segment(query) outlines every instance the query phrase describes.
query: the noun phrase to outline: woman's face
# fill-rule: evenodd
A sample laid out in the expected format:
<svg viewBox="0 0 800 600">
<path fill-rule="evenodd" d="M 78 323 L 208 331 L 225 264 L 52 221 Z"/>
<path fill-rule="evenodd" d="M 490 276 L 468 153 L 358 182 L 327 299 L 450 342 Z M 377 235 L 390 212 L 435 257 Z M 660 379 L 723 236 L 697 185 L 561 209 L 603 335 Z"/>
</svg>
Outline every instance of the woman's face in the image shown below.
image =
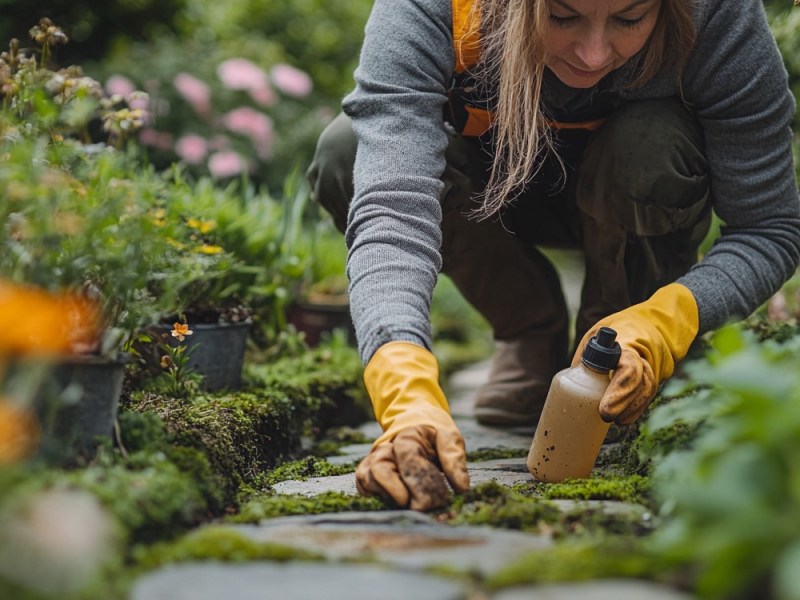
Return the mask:
<svg viewBox="0 0 800 600">
<path fill-rule="evenodd" d="M 574 88 L 588 88 L 594 86 L 608 73 L 620 67 L 643 48 L 655 26 L 662 0 L 546 0 L 550 13 L 546 45 L 547 55 L 546 64 L 563 83 Z"/>
</svg>

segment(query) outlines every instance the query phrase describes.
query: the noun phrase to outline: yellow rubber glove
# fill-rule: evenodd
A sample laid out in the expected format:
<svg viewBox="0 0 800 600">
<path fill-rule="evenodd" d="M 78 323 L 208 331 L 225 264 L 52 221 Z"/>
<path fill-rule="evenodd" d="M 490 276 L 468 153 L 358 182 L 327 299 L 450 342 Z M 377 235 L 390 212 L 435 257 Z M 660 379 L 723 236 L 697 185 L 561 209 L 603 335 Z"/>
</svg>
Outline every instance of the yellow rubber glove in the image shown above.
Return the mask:
<svg viewBox="0 0 800 600">
<path fill-rule="evenodd" d="M 469 489 L 464 441 L 449 413 L 448 404 L 438 382 L 438 364 L 431 353 L 418 345 L 406 342 L 391 342 L 380 347 L 369 361 L 364 373 L 364 380 L 373 405 L 375 416 L 385 432 L 375 442 L 370 453 L 359 465 L 356 472 L 357 489 L 363 495 L 374 495 L 391 498 L 398 506 L 424 511 L 442 507 L 450 501 L 450 493 L 445 477 L 455 491 L 463 492 Z"/>
<path fill-rule="evenodd" d="M 660 289 L 647 300 L 602 319 L 583 337 L 573 358 L 572 366 L 579 364 L 584 347 L 590 338 L 604 325 L 617 331 L 617 340 L 622 350 L 618 366 L 614 371 L 609 385 L 601 401 L 599 409 L 603 420 L 620 424 L 630 424 L 638 419 L 655 396 L 662 381 L 673 374 L 676 363 L 685 357 L 699 330 L 699 319 L 697 305 L 692 293 L 684 285 L 673 283 Z"/>
</svg>

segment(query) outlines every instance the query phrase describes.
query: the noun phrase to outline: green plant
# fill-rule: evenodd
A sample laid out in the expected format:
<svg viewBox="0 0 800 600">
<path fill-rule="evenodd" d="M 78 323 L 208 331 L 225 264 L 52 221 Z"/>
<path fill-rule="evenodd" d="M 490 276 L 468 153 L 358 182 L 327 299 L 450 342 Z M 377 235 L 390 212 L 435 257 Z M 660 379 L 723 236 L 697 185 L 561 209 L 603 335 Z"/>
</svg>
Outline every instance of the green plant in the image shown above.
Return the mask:
<svg viewBox="0 0 800 600">
<path fill-rule="evenodd" d="M 157 341 L 157 346 L 163 353 L 160 359 L 160 365 L 163 370 L 163 374 L 170 384 L 170 392 L 176 397 L 185 397 L 190 390 L 187 384 L 191 370 L 188 366 L 188 361 L 193 348 L 183 344 L 186 336 L 191 336 L 193 332 L 186 323 L 179 323 L 175 322 L 169 334 L 162 334 L 161 339 Z M 176 339 L 175 343 L 170 343 L 170 336 Z"/>
<path fill-rule="evenodd" d="M 685 365 L 688 380 L 672 383 L 667 392 L 677 395 L 673 401 L 655 409 L 645 425 L 645 434 L 654 437 L 663 431 L 688 429 L 692 432 L 677 449 L 673 444 L 654 445 L 649 452 L 654 458 L 653 489 L 666 522 L 654 535 L 656 548 L 672 560 L 688 566 L 702 598 L 750 598 L 755 596 L 785 600 L 800 598 L 800 582 L 797 578 L 800 541 L 800 418 L 800 338 L 795 337 L 782 344 L 771 341 L 758 342 L 754 334 L 731 325 L 715 334 L 707 358 Z"/>
<path fill-rule="evenodd" d="M 11 280 L 53 290 L 68 290 L 96 299 L 103 309 L 107 334 L 99 351 L 112 353 L 123 347 L 133 331 L 163 310 L 160 299 L 148 294 L 148 283 L 156 278 L 167 279 L 172 275 L 174 251 L 167 241 L 171 231 L 158 223 L 148 199 L 158 194 L 161 181 L 151 170 L 139 169 L 124 148 L 127 138 L 144 120 L 144 110 L 121 105 L 103 95 L 101 85 L 83 75 L 77 66 L 53 72 L 40 66 L 36 58 L 23 55 L 14 41 L 0 57 L 0 78 L 2 82 L 2 105 L 0 109 L 0 178 L 5 182 L 0 192 L 0 274 Z M 93 131 L 106 129 L 109 143 L 92 143 Z"/>
</svg>

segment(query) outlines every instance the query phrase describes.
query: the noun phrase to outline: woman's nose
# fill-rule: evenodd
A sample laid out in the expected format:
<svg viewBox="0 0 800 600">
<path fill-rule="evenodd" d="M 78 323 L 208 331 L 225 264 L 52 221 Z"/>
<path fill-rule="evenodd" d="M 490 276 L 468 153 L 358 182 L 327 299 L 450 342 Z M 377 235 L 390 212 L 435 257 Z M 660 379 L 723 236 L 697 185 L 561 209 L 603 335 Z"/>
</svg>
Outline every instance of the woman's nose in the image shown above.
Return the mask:
<svg viewBox="0 0 800 600">
<path fill-rule="evenodd" d="M 575 51 L 576 55 L 583 63 L 582 67 L 589 71 L 599 70 L 607 66 L 610 60 L 611 50 L 611 45 L 609 40 L 604 32 L 599 30 L 589 32 L 577 42 Z M 575 65 L 580 68 L 582 65 Z"/>
</svg>

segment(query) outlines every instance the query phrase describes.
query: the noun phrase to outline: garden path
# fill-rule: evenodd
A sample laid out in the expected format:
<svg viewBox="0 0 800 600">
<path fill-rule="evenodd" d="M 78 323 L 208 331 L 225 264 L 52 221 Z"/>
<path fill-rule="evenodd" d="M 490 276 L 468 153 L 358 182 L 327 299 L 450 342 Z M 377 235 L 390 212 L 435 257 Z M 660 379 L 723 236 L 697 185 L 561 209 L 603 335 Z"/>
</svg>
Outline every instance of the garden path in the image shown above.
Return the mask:
<svg viewBox="0 0 800 600">
<path fill-rule="evenodd" d="M 652 583 L 630 579 L 599 580 L 577 583 L 518 586 L 491 593 L 474 583 L 499 571 L 525 554 L 554 544 L 550 536 L 482 526 L 454 526 L 440 523 L 431 515 L 399 510 L 282 517 L 251 525 L 224 525 L 255 541 L 275 543 L 319 554 L 321 561 L 251 562 L 242 564 L 199 562 L 169 566 L 139 579 L 131 594 L 131 600 L 308 599 L 343 600 L 394 599 L 439 600 L 683 600 L 691 597 Z M 452 414 L 465 437 L 468 452 L 484 449 L 525 451 L 529 446 L 533 432 L 529 428 L 497 429 L 478 425 L 472 413 L 472 399 L 477 388 L 486 379 L 488 363 L 481 363 L 454 374 L 449 385 Z M 468 463 L 472 485 L 492 480 L 507 486 L 531 480 L 522 457 Z M 276 493 L 314 496 L 329 491 L 356 494 L 354 474 L 282 482 L 275 486 Z M 636 519 L 649 519 L 646 509 L 639 505 L 607 501 L 555 501 L 563 511 L 585 506 L 608 513 L 624 513 Z M 327 459 L 333 463 L 350 464 L 364 457 L 369 450 L 369 443 L 343 447 L 341 455 Z M 571 268 L 564 281 L 570 307 L 574 312 L 579 292 L 580 273 Z M 379 435 L 377 424 L 368 423 L 361 428 L 368 437 Z M 473 577 L 452 577 L 459 572 Z"/>
</svg>

